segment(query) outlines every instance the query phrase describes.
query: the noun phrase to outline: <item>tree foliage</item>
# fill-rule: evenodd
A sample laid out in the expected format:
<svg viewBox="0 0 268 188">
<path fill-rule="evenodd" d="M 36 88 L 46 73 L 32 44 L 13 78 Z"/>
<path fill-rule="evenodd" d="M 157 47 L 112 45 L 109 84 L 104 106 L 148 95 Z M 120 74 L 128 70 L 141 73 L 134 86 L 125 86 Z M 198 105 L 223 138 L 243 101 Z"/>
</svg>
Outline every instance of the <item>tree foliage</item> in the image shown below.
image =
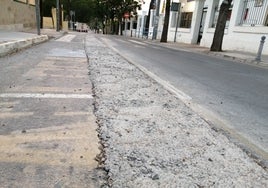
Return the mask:
<svg viewBox="0 0 268 188">
<path fill-rule="evenodd" d="M 63 9 L 65 12 L 65 16 L 69 21 L 69 11 L 71 10 L 75 11 L 75 20 L 79 22 L 89 23 L 93 27 L 98 27 L 104 24 L 112 23 L 112 24 L 116 22 L 121 24 L 124 13 L 128 13 L 135 16 L 136 9 L 140 6 L 137 1 L 133 0 L 60 0 L 60 4 L 63 5 Z M 56 6 L 56 0 L 42 0 L 43 6 L 43 16 L 51 16 L 51 8 Z M 113 27 L 115 26 L 110 26 Z"/>
<path fill-rule="evenodd" d="M 134 0 L 96 0 L 97 7 L 97 11 L 96 18 L 105 22 L 105 24 L 107 27 L 109 23 L 110 25 L 110 32 L 115 33 L 119 32 L 117 30 L 116 32 L 115 24 L 120 25 L 122 22 L 122 20 L 125 12 L 131 15 L 132 16 L 136 15 L 136 9 L 140 6 L 138 2 Z"/>
<path fill-rule="evenodd" d="M 65 17 L 68 18 L 69 14 L 70 9 L 71 10 L 75 11 L 75 16 L 77 21 L 87 23 L 95 16 L 95 12 L 94 8 L 95 0 L 59 0 L 61 5 L 63 6 L 63 9 Z M 52 7 L 56 8 L 56 0 L 42 0 L 42 8 L 43 16 L 46 16 L 51 17 L 51 11 Z"/>
</svg>

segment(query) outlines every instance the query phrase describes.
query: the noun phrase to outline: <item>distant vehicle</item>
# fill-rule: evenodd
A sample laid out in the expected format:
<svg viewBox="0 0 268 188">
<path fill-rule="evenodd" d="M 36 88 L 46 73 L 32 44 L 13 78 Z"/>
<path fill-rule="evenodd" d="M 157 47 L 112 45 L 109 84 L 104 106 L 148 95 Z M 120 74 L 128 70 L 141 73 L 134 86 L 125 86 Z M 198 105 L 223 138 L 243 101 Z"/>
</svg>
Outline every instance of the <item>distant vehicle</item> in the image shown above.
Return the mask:
<svg viewBox="0 0 268 188">
<path fill-rule="evenodd" d="M 75 23 L 76 29 L 76 31 L 81 32 L 88 32 L 89 30 L 89 26 L 85 23 L 81 23 L 77 22 Z"/>
</svg>

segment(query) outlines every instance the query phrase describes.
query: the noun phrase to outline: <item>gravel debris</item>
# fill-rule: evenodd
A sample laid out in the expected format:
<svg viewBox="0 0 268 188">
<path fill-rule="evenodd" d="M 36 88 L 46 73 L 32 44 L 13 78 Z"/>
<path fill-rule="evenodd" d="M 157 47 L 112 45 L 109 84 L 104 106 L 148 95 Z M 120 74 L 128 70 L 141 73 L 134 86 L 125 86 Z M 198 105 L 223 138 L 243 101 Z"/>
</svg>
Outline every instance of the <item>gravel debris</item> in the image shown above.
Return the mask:
<svg viewBox="0 0 268 188">
<path fill-rule="evenodd" d="M 98 130 L 102 145 L 103 153 L 99 158 L 109 177 L 108 181 L 111 187 L 217 187 L 268 187 L 268 173 L 252 159 L 220 132 L 213 130 L 210 125 L 167 90 L 159 84 L 105 45 L 105 44 L 92 35 L 88 35 L 86 39 L 86 49 L 89 60 L 90 77 L 94 85 L 95 105 L 95 113 L 97 117 L 99 126 Z"/>
</svg>

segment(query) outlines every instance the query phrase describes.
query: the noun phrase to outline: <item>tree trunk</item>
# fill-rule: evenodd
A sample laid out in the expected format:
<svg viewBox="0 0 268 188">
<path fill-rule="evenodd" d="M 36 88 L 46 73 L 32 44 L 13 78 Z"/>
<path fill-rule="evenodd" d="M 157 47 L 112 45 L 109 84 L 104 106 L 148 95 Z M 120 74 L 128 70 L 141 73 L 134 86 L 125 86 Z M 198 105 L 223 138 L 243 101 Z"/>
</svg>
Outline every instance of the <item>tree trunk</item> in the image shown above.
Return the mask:
<svg viewBox="0 0 268 188">
<path fill-rule="evenodd" d="M 163 31 L 162 33 L 160 42 L 167 42 L 168 30 L 169 25 L 170 9 L 170 0 L 167 0 L 166 2 L 165 17 L 163 27 Z"/>
<path fill-rule="evenodd" d="M 219 13 L 218 21 L 217 22 L 215 31 L 213 41 L 211 46 L 210 51 L 222 51 L 222 42 L 223 40 L 226 23 L 228 16 L 229 9 L 231 6 L 232 0 L 224 0 L 221 5 Z"/>
</svg>

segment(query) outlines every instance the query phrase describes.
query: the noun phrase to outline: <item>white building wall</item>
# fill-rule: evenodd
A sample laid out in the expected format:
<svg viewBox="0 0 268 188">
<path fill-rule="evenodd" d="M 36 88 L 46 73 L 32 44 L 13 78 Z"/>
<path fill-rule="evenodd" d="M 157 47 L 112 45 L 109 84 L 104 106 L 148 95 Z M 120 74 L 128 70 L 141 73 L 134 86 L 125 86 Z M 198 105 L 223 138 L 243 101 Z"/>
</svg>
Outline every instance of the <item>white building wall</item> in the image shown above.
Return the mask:
<svg viewBox="0 0 268 188">
<path fill-rule="evenodd" d="M 234 50 L 255 53 L 257 52 L 260 42 L 261 37 L 264 36 L 267 38 L 263 49 L 263 54 L 268 55 L 268 26 L 264 26 L 256 25 L 253 26 L 249 25 L 239 25 L 243 11 L 243 5 L 244 0 L 234 0 L 230 22 L 228 22 L 228 27 L 225 31 L 225 35 L 223 39 L 223 43 L 222 50 Z M 214 21 L 214 17 L 215 7 L 219 7 L 223 0 L 197 0 L 189 2 L 186 0 L 173 0 L 173 2 L 180 2 L 183 7 L 180 11 L 189 12 L 193 12 L 191 28 L 182 28 L 178 27 L 176 39 L 176 42 L 179 42 L 192 44 L 196 44 L 197 42 L 202 14 L 203 8 L 207 7 L 206 17 L 203 28 L 203 35 L 201 40 L 200 45 L 206 47 L 210 47 L 214 36 L 215 29 L 212 25 Z M 142 9 L 139 14 L 138 24 L 137 30 L 136 35 L 141 37 L 144 25 L 144 16 L 148 14 L 148 11 L 150 0 L 146 0 L 148 1 L 147 7 Z M 164 17 L 164 6 L 165 0 L 160 0 L 159 12 L 160 12 L 157 35 L 157 39 L 160 39 L 162 33 Z M 176 28 L 169 25 L 168 41 L 174 41 L 175 31 Z M 262 8 L 266 8 L 266 14 L 268 14 L 268 8 L 267 4 L 265 4 L 268 0 L 263 0 L 264 3 Z M 170 24 L 171 22 L 171 16 L 170 18 Z"/>
<path fill-rule="evenodd" d="M 192 22 L 191 27 L 192 28 L 180 28 L 178 25 L 177 33 L 176 42 L 188 43 L 192 43 L 193 33 L 193 29 L 195 21 L 195 15 L 193 14 Z M 181 12 L 194 12 L 195 10 L 196 4 L 197 4 L 199 0 L 190 2 L 187 3 L 187 0 L 178 0 L 173 2 L 180 2 L 181 4 Z M 175 33 L 176 28 L 174 27 L 170 27 L 170 24 L 169 26 L 168 41 L 174 41 Z M 171 13 L 170 15 L 170 22 L 171 20 Z M 162 28 L 161 29 L 162 31 Z"/>
<path fill-rule="evenodd" d="M 172 13 L 171 11 L 170 15 L 169 28 L 168 37 L 168 41 L 174 41 L 175 35 L 176 32 L 176 42 L 188 43 L 193 44 L 197 43 L 201 18 L 202 16 L 202 12 L 204 5 L 205 0 L 197 0 L 189 2 L 186 1 L 188 0 L 173 0 L 173 2 L 180 2 L 181 4 L 181 12 L 193 12 L 192 19 L 191 27 L 189 28 L 180 28 L 178 24 L 177 34 L 176 31 L 176 27 L 172 26 L 171 27 Z M 164 19 L 164 12 L 162 11 L 161 10 L 163 10 L 163 4 L 166 0 L 161 0 L 159 24 L 158 27 L 158 33 L 157 38 L 160 39 L 162 34 Z"/>
<path fill-rule="evenodd" d="M 239 25 L 241 19 L 243 7 L 243 0 L 236 0 L 233 5 L 232 14 L 229 25 L 228 29 L 225 30 L 225 34 L 223 39 L 223 43 L 222 50 L 232 50 L 243 51 L 247 52 L 256 53 L 258 50 L 260 42 L 262 36 L 266 36 L 267 39 L 263 49 L 263 54 L 268 55 L 268 26 L 258 26 L 242 25 L 244 26 Z M 200 44 L 201 46 L 210 47 L 213 39 L 215 28 L 211 28 L 211 20 L 213 16 L 213 8 L 217 2 L 213 0 L 207 0 L 208 6 L 208 10 L 206 22 L 202 39 Z M 268 14 L 268 7 L 261 7 L 267 9 L 265 14 Z M 264 0 L 266 3 L 268 0 Z M 221 5 L 222 0 L 220 2 Z"/>
<path fill-rule="evenodd" d="M 208 7 L 207 15 L 205 23 L 203 35 L 200 44 L 201 46 L 210 47 L 212 43 L 213 38 L 215 30 L 215 28 L 212 28 L 212 24 L 214 20 L 214 16 L 215 6 L 216 8 L 219 4 L 219 0 L 206 0 L 206 3 Z"/>
</svg>

